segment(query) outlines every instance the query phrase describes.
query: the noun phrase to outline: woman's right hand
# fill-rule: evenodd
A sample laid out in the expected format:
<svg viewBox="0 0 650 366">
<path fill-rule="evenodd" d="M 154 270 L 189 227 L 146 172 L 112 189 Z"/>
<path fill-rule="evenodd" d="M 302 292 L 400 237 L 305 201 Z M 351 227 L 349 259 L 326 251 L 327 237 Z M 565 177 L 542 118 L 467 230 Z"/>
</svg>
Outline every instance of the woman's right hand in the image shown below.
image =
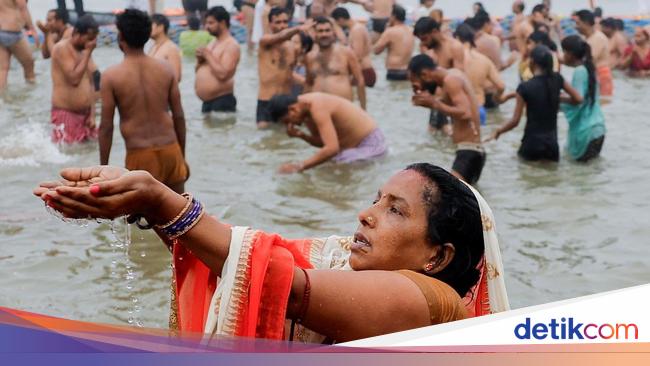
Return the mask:
<svg viewBox="0 0 650 366">
<path fill-rule="evenodd" d="M 65 169 L 60 173 L 64 181 L 54 182 L 43 182 L 34 190 L 34 194 L 38 196 L 51 207 L 69 218 L 106 218 L 111 219 L 125 215 L 140 214 L 155 221 L 156 214 L 162 200 L 168 190 L 163 184 L 155 180 L 147 171 L 130 171 L 120 168 L 108 166 L 96 166 L 85 168 L 71 168 Z"/>
</svg>

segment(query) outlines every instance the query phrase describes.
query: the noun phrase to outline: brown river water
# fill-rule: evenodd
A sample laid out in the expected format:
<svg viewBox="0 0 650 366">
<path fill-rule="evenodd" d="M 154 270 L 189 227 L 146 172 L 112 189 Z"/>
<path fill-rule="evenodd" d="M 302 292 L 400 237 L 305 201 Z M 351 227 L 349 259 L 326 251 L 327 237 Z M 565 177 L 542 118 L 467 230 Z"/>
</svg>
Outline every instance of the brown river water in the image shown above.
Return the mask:
<svg viewBox="0 0 650 366">
<path fill-rule="evenodd" d="M 649 106 L 648 81 L 630 79 L 616 73 L 614 102 L 604 107 L 608 132 L 601 158 L 587 165 L 572 164 L 564 155 L 559 165 L 526 164 L 515 157 L 524 124 L 487 147 L 487 163 L 478 186 L 496 215 L 511 305 L 516 308 L 645 283 L 650 279 L 650 269 L 647 264 L 650 198 L 647 182 L 650 175 L 650 131 L 647 126 Z M 31 190 L 39 181 L 53 178 L 62 167 L 96 165 L 99 158 L 96 143 L 64 148 L 51 144 L 49 137 L 50 84 L 49 61 L 37 60 L 37 86 L 24 86 L 19 67 L 14 64 L 10 76 L 10 90 L 0 104 L 0 306 L 88 321 L 166 327 L 169 306 L 170 254 L 153 234 L 133 229 L 131 246 L 117 245 L 110 225 L 92 223 L 85 227 L 61 221 L 48 214 L 40 201 L 31 195 Z M 358 211 L 371 203 L 378 187 L 394 172 L 413 162 L 426 161 L 450 168 L 454 149 L 449 139 L 431 136 L 427 130 L 428 111 L 411 106 L 409 84 L 390 84 L 381 78 L 375 88 L 368 91 L 369 110 L 387 136 L 391 150 L 384 159 L 370 163 L 345 166 L 327 164 L 302 174 L 283 176 L 275 173 L 281 162 L 303 158 L 315 150 L 301 141 L 289 139 L 282 130 L 256 131 L 254 120 L 256 101 L 257 73 L 256 58 L 244 52 L 236 77 L 236 94 L 239 100 L 237 118 L 225 123 L 205 122 L 200 115 L 200 103 L 193 93 L 193 59 L 185 60 L 181 88 L 188 127 L 187 153 L 193 174 L 186 187 L 205 203 L 210 212 L 233 224 L 246 225 L 295 237 L 354 233 Z M 99 48 L 93 57 L 102 70 L 123 57 L 116 48 Z M 484 135 L 511 115 L 513 103 L 490 113 Z M 117 128 L 110 163 L 123 165 L 124 145 Z M 517 78 L 513 67 L 503 74 L 510 91 L 517 87 Z M 566 121 L 562 114 L 559 119 L 561 145 L 566 142 Z M 384 75 L 383 58 L 373 59 L 379 75 Z"/>
</svg>

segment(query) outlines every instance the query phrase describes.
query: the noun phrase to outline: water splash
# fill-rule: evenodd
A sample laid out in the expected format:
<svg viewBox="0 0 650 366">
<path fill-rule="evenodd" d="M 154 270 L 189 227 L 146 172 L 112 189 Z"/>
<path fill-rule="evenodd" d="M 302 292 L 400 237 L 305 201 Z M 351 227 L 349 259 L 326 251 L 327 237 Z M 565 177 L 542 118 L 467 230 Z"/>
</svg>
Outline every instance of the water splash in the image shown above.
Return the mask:
<svg viewBox="0 0 650 366">
<path fill-rule="evenodd" d="M 24 124 L 13 126 L 0 139 L 0 166 L 29 166 L 36 167 L 42 164 L 61 164 L 67 162 L 70 158 L 60 151 L 57 147 L 51 140 L 47 126 L 30 121 L 28 121 Z"/>
</svg>

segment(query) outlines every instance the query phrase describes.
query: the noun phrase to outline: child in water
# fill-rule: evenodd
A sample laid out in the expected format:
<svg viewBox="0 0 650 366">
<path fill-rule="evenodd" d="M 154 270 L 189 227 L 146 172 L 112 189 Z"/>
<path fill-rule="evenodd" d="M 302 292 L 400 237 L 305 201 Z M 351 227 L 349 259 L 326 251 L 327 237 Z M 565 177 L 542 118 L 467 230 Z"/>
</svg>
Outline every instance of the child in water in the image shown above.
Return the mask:
<svg viewBox="0 0 650 366">
<path fill-rule="evenodd" d="M 583 100 L 582 96 L 557 73 L 553 69 L 554 62 L 551 49 L 543 45 L 537 45 L 530 54 L 531 68 L 533 76 L 530 80 L 523 82 L 518 86 L 516 93 L 516 106 L 512 117 L 509 122 L 497 128 L 486 141 L 496 140 L 504 133 L 518 126 L 524 110 L 526 109 L 527 120 L 521 145 L 517 153 L 523 160 L 534 161 L 546 160 L 555 162 L 559 161 L 559 151 L 557 133 L 557 116 L 559 109 L 561 89 L 568 93 L 570 104 L 580 104 Z"/>
<path fill-rule="evenodd" d="M 567 149 L 572 159 L 581 162 L 585 162 L 598 156 L 602 148 L 606 131 L 604 117 L 600 105 L 599 87 L 597 82 L 595 65 L 592 60 L 590 45 L 576 34 L 565 38 L 561 43 L 564 54 L 564 64 L 575 68 L 572 79 L 572 86 L 580 93 L 584 101 L 577 105 L 573 105 L 562 103 L 561 108 L 565 115 L 569 124 Z M 560 101 L 564 101 L 566 97 L 562 96 Z"/>
</svg>

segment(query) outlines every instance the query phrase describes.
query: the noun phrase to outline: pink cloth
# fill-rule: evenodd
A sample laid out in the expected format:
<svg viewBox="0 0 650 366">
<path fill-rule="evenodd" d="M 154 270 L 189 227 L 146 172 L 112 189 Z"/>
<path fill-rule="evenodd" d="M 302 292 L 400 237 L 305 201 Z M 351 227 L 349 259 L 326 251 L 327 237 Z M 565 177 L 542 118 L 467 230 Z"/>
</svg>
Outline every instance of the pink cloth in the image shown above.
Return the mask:
<svg viewBox="0 0 650 366">
<path fill-rule="evenodd" d="M 53 125 L 52 136 L 52 141 L 57 143 L 62 141 L 67 144 L 77 143 L 92 139 L 96 139 L 98 135 L 98 131 L 97 128 L 90 128 L 88 125 L 91 115 L 91 111 L 89 108 L 86 112 L 80 113 L 53 107 L 51 113 L 51 121 Z"/>
</svg>

